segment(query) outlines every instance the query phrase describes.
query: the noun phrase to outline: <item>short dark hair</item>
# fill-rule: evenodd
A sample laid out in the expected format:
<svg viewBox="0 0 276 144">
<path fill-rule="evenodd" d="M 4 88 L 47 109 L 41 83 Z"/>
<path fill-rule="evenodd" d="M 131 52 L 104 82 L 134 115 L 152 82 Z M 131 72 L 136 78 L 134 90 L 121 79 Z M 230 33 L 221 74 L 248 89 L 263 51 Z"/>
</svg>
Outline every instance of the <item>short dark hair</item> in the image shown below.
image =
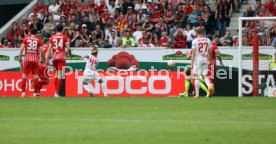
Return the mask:
<svg viewBox="0 0 276 144">
<path fill-rule="evenodd" d="M 30 30 L 31 34 L 37 34 L 38 30 L 35 28 L 33 28 Z"/>
<path fill-rule="evenodd" d="M 56 27 L 57 32 L 62 32 L 63 30 L 63 25 L 62 24 L 58 24 Z"/>
</svg>

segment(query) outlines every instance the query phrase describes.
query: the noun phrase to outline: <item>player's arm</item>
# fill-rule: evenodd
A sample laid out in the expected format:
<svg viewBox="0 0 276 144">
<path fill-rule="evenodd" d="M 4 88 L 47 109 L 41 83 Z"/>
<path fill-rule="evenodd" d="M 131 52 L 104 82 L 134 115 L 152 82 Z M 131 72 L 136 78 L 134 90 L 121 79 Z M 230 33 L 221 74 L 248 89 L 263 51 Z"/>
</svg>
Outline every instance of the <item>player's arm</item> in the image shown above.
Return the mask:
<svg viewBox="0 0 276 144">
<path fill-rule="evenodd" d="M 81 57 L 80 60 L 84 60 L 82 59 L 87 58 L 88 60 L 89 56 L 87 55 L 85 55 Z"/>
<path fill-rule="evenodd" d="M 38 49 L 40 50 L 40 54 L 42 62 L 43 64 L 45 62 L 44 51 L 43 52 L 43 47 L 42 46 Z"/>
<path fill-rule="evenodd" d="M 208 52 L 209 57 L 208 62 L 210 64 L 212 64 L 212 49 L 210 48 L 209 47 Z"/>
<path fill-rule="evenodd" d="M 197 48 L 197 44 L 195 40 L 193 40 L 192 43 L 192 47 L 191 60 L 192 58 L 191 65 L 191 69 L 193 69 L 195 57 L 196 52 Z"/>
<path fill-rule="evenodd" d="M 72 56 L 71 48 L 70 45 L 70 41 L 68 37 L 65 43 L 66 48 L 68 52 L 70 59 L 73 59 L 71 58 Z"/>
<path fill-rule="evenodd" d="M 22 42 L 22 44 L 20 48 L 18 60 L 20 64 L 20 69 L 23 70 L 23 64 L 22 59 L 22 55 L 24 51 L 25 46 Z"/>
<path fill-rule="evenodd" d="M 223 64 L 220 53 L 218 52 L 220 51 L 215 51 L 216 56 L 218 59 L 220 63 L 220 65 L 224 66 L 223 65 Z"/>
<path fill-rule="evenodd" d="M 49 63 L 49 60 L 51 52 L 53 47 L 50 41 L 49 44 L 48 50 L 46 54 L 46 65 L 50 64 Z"/>
</svg>

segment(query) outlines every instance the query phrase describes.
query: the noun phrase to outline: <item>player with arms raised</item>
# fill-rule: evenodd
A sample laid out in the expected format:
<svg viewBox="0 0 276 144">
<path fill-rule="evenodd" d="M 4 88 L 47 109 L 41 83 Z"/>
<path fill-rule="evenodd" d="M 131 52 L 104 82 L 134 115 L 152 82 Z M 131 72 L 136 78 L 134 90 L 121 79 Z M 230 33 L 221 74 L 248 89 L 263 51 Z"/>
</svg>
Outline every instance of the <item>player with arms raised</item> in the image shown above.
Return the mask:
<svg viewBox="0 0 276 144">
<path fill-rule="evenodd" d="M 100 83 L 102 85 L 102 89 L 104 96 L 107 96 L 106 91 L 105 84 L 104 84 L 102 79 L 98 73 L 97 74 L 96 69 L 98 62 L 97 56 L 98 54 L 98 49 L 94 47 L 92 50 L 91 54 L 83 56 L 79 59 L 84 60 L 82 59 L 87 58 L 86 64 L 84 72 L 84 76 L 83 82 L 84 88 L 90 95 L 92 97 L 94 96 L 92 92 L 92 89 L 91 80 L 93 80 Z"/>
<path fill-rule="evenodd" d="M 59 97 L 60 95 L 60 90 L 62 83 L 62 76 L 65 72 L 66 60 L 66 52 L 67 50 L 70 56 L 71 56 L 70 42 L 68 37 L 62 33 L 63 29 L 63 25 L 62 24 L 58 24 L 56 27 L 57 33 L 54 35 L 52 35 L 49 41 L 49 46 L 48 51 L 46 57 L 46 62 L 48 65 L 50 56 L 51 52 L 52 54 L 53 66 L 56 70 L 55 87 L 55 97 Z"/>
<path fill-rule="evenodd" d="M 204 80 L 208 88 L 209 93 L 213 93 L 214 87 L 210 79 L 210 78 L 207 77 L 208 71 L 208 65 L 211 64 L 211 59 L 212 55 L 211 50 L 211 41 L 203 35 L 203 30 L 201 27 L 197 27 L 196 30 L 198 37 L 192 41 L 192 62 L 191 67 L 192 65 L 193 72 L 196 78 L 195 81 L 195 89 L 196 93 L 195 98 L 199 97 L 200 78 L 199 78 L 201 74 L 204 78 Z"/>
<path fill-rule="evenodd" d="M 22 92 L 21 97 L 25 97 L 26 81 L 27 78 L 29 73 L 32 72 L 34 80 L 33 79 L 34 85 L 34 95 L 32 96 L 39 96 L 39 85 L 38 81 L 39 75 L 39 68 L 40 54 L 44 53 L 43 52 L 42 47 L 42 42 L 36 35 L 38 30 L 36 28 L 32 28 L 34 29 L 31 29 L 31 35 L 24 38 L 23 42 L 20 48 L 19 59 L 20 65 L 23 65 L 23 67 L 22 72 L 23 70 L 22 78 L 22 82 L 21 86 Z M 25 64 L 23 64 L 22 59 L 22 55 L 25 50 L 24 63 Z"/>
</svg>

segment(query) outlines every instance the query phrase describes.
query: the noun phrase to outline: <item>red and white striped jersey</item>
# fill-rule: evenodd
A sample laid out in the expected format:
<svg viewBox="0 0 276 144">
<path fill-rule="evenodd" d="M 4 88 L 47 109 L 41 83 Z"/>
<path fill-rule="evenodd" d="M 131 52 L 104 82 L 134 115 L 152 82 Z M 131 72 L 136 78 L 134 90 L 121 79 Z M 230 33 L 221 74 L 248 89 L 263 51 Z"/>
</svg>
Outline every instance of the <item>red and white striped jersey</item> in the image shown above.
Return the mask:
<svg viewBox="0 0 276 144">
<path fill-rule="evenodd" d="M 98 64 L 98 61 L 97 57 L 96 57 L 93 55 L 89 55 L 89 59 L 88 57 L 86 64 L 85 69 L 90 70 L 91 70 L 95 71 Z"/>
<path fill-rule="evenodd" d="M 24 62 L 25 61 L 35 61 L 39 62 L 40 58 L 40 48 L 42 45 L 42 43 L 41 38 L 40 40 L 37 36 L 33 35 L 30 35 L 32 36 L 28 36 L 24 38 L 23 43 L 25 50 Z"/>
<path fill-rule="evenodd" d="M 69 38 L 66 35 L 58 33 L 59 34 L 56 34 L 52 36 L 51 35 L 50 41 L 49 41 L 52 46 L 52 59 L 54 60 L 61 59 L 65 59 L 66 57 L 66 43 L 69 42 Z"/>
</svg>

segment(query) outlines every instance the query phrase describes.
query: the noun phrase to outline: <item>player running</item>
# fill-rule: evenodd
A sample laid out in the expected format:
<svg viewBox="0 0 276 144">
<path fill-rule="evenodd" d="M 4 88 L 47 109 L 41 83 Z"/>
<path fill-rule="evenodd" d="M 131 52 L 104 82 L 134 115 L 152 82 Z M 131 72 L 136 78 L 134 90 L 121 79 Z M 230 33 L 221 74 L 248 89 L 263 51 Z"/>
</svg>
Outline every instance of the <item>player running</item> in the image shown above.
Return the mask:
<svg viewBox="0 0 276 144">
<path fill-rule="evenodd" d="M 60 97 L 60 90 L 62 83 L 62 76 L 65 72 L 66 60 L 66 52 L 67 50 L 70 56 L 71 56 L 70 42 L 69 39 L 66 35 L 62 34 L 63 29 L 63 25 L 62 24 L 58 24 L 56 27 L 57 33 L 54 35 L 52 35 L 49 41 L 49 46 L 48 51 L 46 57 L 46 62 L 47 66 L 49 63 L 49 59 L 52 52 L 53 67 L 56 69 L 55 88 L 55 92 L 54 96 L 56 97 Z"/>
<path fill-rule="evenodd" d="M 39 72 L 39 66 L 40 54 L 43 53 L 42 46 L 42 42 L 36 35 L 38 30 L 36 28 L 32 28 L 34 29 L 31 29 L 31 35 L 24 38 L 23 42 L 20 48 L 19 58 L 19 62 L 21 66 L 22 64 L 23 66 L 22 73 L 23 71 L 22 77 L 22 81 L 21 86 L 22 92 L 21 97 L 25 97 L 26 93 L 25 94 L 26 85 L 26 81 L 29 73 L 32 72 L 33 76 L 34 88 L 34 95 L 32 96 L 39 96 L 39 86 L 38 82 Z M 22 59 L 22 55 L 25 50 L 24 63 L 25 64 L 23 64 Z"/>
<path fill-rule="evenodd" d="M 192 47 L 193 51 L 192 54 L 192 58 L 191 69 L 193 69 L 194 74 L 196 78 L 195 79 L 195 89 L 196 93 L 195 98 L 199 97 L 199 93 L 200 81 L 199 77 L 202 75 L 204 78 L 204 80 L 208 88 L 209 93 L 213 94 L 214 86 L 211 81 L 210 78 L 207 77 L 208 71 L 208 65 L 211 64 L 211 60 L 210 57 L 212 57 L 211 48 L 211 41 L 203 35 L 203 30 L 201 27 L 197 27 L 196 30 L 198 37 L 192 41 Z M 206 96 L 209 97 L 211 96 Z"/>
<path fill-rule="evenodd" d="M 98 62 L 97 56 L 98 54 L 98 49 L 94 47 L 92 50 L 90 55 L 86 55 L 81 57 L 80 60 L 84 60 L 82 59 L 87 58 L 86 64 L 84 72 L 84 76 L 83 82 L 84 88 L 90 95 L 92 97 L 94 96 L 92 92 L 92 89 L 91 80 L 93 80 L 100 83 L 102 86 L 103 93 L 105 97 L 107 96 L 106 92 L 106 88 L 104 83 L 103 82 L 102 78 L 100 76 L 96 71 L 96 69 Z"/>
</svg>

